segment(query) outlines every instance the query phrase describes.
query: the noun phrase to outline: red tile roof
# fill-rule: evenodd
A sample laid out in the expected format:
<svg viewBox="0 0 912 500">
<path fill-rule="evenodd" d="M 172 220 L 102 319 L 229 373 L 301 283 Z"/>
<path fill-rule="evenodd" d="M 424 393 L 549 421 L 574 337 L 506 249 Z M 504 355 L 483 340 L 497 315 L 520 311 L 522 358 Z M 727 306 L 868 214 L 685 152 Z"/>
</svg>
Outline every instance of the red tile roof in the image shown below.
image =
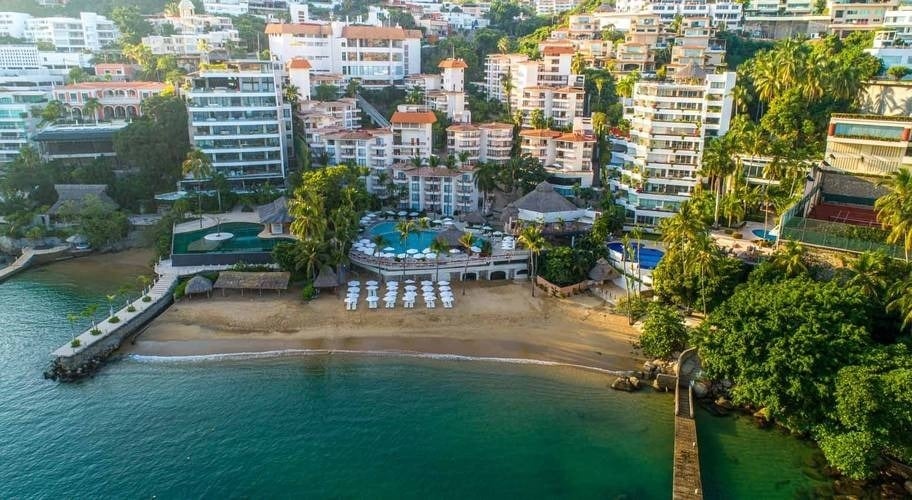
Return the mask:
<svg viewBox="0 0 912 500">
<path fill-rule="evenodd" d="M 417 39 L 421 39 L 421 32 L 418 30 L 408 30 L 397 27 L 358 26 L 351 25 L 343 28 L 342 33 L 343 37 L 351 39 L 389 39 L 394 40 Z"/>
<path fill-rule="evenodd" d="M 438 66 L 440 68 L 447 68 L 464 69 L 468 68 L 467 63 L 462 59 L 449 58 L 440 62 Z"/>
<path fill-rule="evenodd" d="M 413 111 L 402 112 L 404 111 L 396 111 L 391 118 L 391 123 L 408 123 L 431 124 L 436 122 L 436 115 L 430 111 L 419 112 Z"/>
<path fill-rule="evenodd" d="M 304 58 L 297 57 L 288 62 L 288 67 L 291 69 L 308 69 L 312 68 L 311 64 Z"/>
</svg>

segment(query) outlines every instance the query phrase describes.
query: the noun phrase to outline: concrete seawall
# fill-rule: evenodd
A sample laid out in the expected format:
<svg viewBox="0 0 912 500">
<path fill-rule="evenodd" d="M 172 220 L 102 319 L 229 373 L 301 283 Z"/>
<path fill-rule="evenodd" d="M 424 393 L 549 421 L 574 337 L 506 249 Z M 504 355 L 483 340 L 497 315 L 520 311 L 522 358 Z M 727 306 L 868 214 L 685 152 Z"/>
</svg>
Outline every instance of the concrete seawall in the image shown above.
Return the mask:
<svg viewBox="0 0 912 500">
<path fill-rule="evenodd" d="M 121 321 L 114 324 L 110 323 L 107 318 L 97 325 L 101 334 L 94 334 L 89 330 L 78 336 L 81 345 L 74 347 L 69 343 L 54 351 L 54 360 L 49 370 L 45 372 L 45 377 L 62 381 L 72 381 L 90 375 L 96 371 L 103 363 L 127 338 L 140 330 L 149 322 L 166 309 L 173 301 L 173 290 L 179 278 L 175 276 L 162 276 L 147 295 L 152 299 L 147 303 L 139 299 L 130 304 L 137 310 L 129 313 L 126 307 L 114 313 Z"/>
</svg>

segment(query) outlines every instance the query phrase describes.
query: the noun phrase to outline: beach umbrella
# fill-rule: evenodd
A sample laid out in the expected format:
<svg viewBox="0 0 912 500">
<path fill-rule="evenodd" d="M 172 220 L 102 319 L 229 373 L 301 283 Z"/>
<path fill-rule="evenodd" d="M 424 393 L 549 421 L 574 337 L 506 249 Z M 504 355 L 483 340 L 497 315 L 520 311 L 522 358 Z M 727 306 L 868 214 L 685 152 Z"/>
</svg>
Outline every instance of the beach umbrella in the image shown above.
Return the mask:
<svg viewBox="0 0 912 500">
<path fill-rule="evenodd" d="M 355 287 L 360 285 L 360 281 L 356 280 L 352 280 L 347 283 L 349 287 Z"/>
<path fill-rule="evenodd" d="M 488 225 L 485 225 L 481 227 L 484 230 L 489 231 L 494 228 Z"/>
<path fill-rule="evenodd" d="M 395 252 L 395 248 L 391 247 L 386 247 L 382 250 L 385 252 Z"/>
<path fill-rule="evenodd" d="M 429 280 L 423 280 L 419 283 L 423 286 L 426 286 L 433 285 L 433 282 Z"/>
<path fill-rule="evenodd" d="M 415 291 L 417 289 L 416 286 L 412 285 L 408 285 L 404 287 L 405 290 L 409 292 Z"/>
<path fill-rule="evenodd" d="M 436 219 L 431 222 L 433 223 L 431 224 L 440 225 L 444 222 L 443 221 L 439 219 Z"/>
<path fill-rule="evenodd" d="M 365 245 L 371 243 L 371 241 L 370 240 L 366 238 L 363 238 L 359 240 L 359 242 L 360 244 Z"/>
<path fill-rule="evenodd" d="M 457 254 L 461 253 L 459 249 L 455 248 L 453 248 L 449 250 L 449 253 L 454 255 Z"/>
<path fill-rule="evenodd" d="M 441 291 L 450 291 L 451 289 L 451 287 L 447 286 L 440 286 L 439 289 Z"/>
<path fill-rule="evenodd" d="M 445 280 L 441 280 L 436 283 L 441 286 L 446 286 L 450 285 L 450 282 Z"/>
<path fill-rule="evenodd" d="M 423 292 L 432 292 L 434 291 L 434 287 L 432 286 L 423 286 L 422 289 Z"/>
<path fill-rule="evenodd" d="M 444 221 L 443 225 L 452 226 L 454 224 L 452 220 L 448 220 L 450 221 Z"/>
<path fill-rule="evenodd" d="M 481 252 L 481 250 L 480 248 L 476 246 L 473 246 L 469 248 L 472 252 L 477 253 Z"/>
<path fill-rule="evenodd" d="M 416 254 L 414 254 L 413 257 L 415 259 L 422 259 L 426 256 L 424 254 L 418 253 Z"/>
<path fill-rule="evenodd" d="M 411 217 L 415 217 L 419 215 L 419 213 L 415 212 L 410 212 L 408 215 Z"/>
<path fill-rule="evenodd" d="M 378 285 L 378 282 L 374 280 L 370 280 L 365 282 L 365 284 L 368 286 L 374 286 Z"/>
<path fill-rule="evenodd" d="M 399 211 L 397 214 L 398 216 L 403 217 L 407 215 L 407 212 L 405 211 Z"/>
<path fill-rule="evenodd" d="M 422 250 L 422 253 L 426 254 L 431 253 L 431 249 L 430 248 L 426 248 Z"/>
<path fill-rule="evenodd" d="M 494 231 L 492 234 L 495 236 L 501 236 L 504 234 L 500 231 Z"/>
<path fill-rule="evenodd" d="M 410 249 L 406 250 L 406 253 L 410 255 L 413 255 L 418 253 L 418 250 L 414 249 Z"/>
<path fill-rule="evenodd" d="M 432 252 L 425 254 L 425 257 L 428 259 L 433 259 L 437 258 L 437 254 Z"/>
<path fill-rule="evenodd" d="M 412 279 L 408 279 L 403 282 L 406 284 L 414 284 L 415 282 L 416 281 Z"/>
</svg>

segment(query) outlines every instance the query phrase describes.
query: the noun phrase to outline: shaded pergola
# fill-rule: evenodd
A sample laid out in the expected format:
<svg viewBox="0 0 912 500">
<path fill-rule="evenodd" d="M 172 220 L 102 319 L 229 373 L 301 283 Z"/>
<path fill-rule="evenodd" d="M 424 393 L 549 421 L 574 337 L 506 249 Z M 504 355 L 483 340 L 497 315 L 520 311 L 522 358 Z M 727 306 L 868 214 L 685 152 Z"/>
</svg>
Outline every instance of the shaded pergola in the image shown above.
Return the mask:
<svg viewBox="0 0 912 500">
<path fill-rule="evenodd" d="M 599 258 L 588 274 L 589 279 L 594 282 L 602 283 L 618 276 L 617 271 L 612 267 L 608 261 L 603 258 Z"/>
<path fill-rule="evenodd" d="M 313 286 L 318 289 L 324 288 L 335 289 L 339 284 L 337 275 L 330 266 L 323 266 L 320 271 L 317 277 L 314 279 Z"/>
<path fill-rule="evenodd" d="M 452 226 L 437 234 L 436 240 L 448 247 L 460 247 L 461 245 L 459 239 L 466 233 Z"/>
<path fill-rule="evenodd" d="M 290 279 L 290 272 L 254 272 L 222 271 L 213 287 L 217 289 L 222 289 L 224 296 L 225 290 L 240 290 L 243 295 L 244 290 L 257 290 L 261 295 L 263 290 L 273 290 L 279 293 L 287 289 Z"/>
<path fill-rule="evenodd" d="M 185 288 L 184 294 L 189 297 L 192 295 L 205 293 L 209 297 L 213 288 L 213 283 L 205 277 L 201 276 L 195 276 L 189 280 Z"/>
</svg>

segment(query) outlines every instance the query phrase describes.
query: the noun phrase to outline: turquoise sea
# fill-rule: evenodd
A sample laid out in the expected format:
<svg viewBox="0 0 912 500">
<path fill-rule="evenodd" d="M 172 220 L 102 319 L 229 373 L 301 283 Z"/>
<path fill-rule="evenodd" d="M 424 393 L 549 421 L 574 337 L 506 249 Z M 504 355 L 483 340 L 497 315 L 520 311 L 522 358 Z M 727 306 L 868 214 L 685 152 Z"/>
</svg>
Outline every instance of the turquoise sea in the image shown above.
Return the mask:
<svg viewBox="0 0 912 500">
<path fill-rule="evenodd" d="M 672 397 L 649 393 L 627 394 L 608 390 L 606 376 L 577 369 L 496 363 L 340 355 L 320 355 L 281 359 L 168 361 L 127 358 L 112 362 L 94 378 L 75 384 L 59 384 L 41 379 L 51 350 L 70 338 L 65 315 L 101 298 L 119 278 L 105 275 L 88 285 L 76 283 L 56 266 L 29 272 L 0 286 L 0 485 L 0 498 L 632 498 L 670 498 L 672 445 Z M 774 432 L 758 430 L 745 419 L 719 419 L 701 413 L 699 428 L 706 498 L 793 498 L 815 485 L 801 470 L 813 451 L 808 445 Z"/>
</svg>

